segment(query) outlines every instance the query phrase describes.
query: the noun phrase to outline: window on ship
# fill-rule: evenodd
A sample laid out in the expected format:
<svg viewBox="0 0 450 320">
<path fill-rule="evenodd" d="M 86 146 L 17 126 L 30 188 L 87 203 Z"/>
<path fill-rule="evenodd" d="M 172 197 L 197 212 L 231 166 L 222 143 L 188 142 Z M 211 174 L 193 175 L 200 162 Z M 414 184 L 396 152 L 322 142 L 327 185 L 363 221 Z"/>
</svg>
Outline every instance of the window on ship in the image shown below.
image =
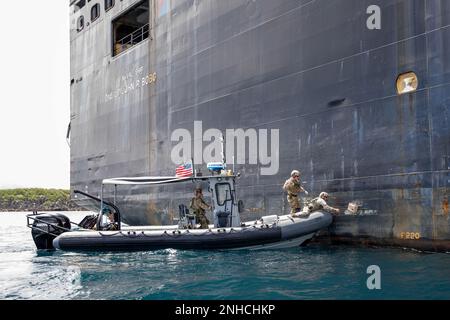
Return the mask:
<svg viewBox="0 0 450 320">
<path fill-rule="evenodd" d="M 100 14 L 100 3 L 99 5 L 98 3 L 94 5 L 91 9 L 91 22 L 92 22 L 99 18 Z"/>
<path fill-rule="evenodd" d="M 81 0 L 77 2 L 74 7 L 74 13 L 78 12 L 80 10 L 85 6 L 86 2 L 86 0 Z"/>
<path fill-rule="evenodd" d="M 149 0 L 145 0 L 140 2 L 135 6 L 121 15 L 112 22 L 113 30 L 113 57 L 131 48 L 149 38 Z"/>
<path fill-rule="evenodd" d="M 80 16 L 77 21 L 77 31 L 79 32 L 83 30 L 84 28 L 84 16 Z"/>
<path fill-rule="evenodd" d="M 105 0 L 105 11 L 107 11 L 111 9 L 113 6 L 114 8 L 115 2 L 115 0 Z"/>
</svg>

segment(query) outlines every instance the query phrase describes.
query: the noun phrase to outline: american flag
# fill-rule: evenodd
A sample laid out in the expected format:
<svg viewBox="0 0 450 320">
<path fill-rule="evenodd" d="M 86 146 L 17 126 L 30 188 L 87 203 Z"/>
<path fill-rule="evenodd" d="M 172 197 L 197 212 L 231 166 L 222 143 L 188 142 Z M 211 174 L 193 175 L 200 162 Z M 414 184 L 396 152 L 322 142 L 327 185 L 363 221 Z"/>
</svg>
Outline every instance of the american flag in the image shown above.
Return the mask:
<svg viewBox="0 0 450 320">
<path fill-rule="evenodd" d="M 193 167 L 191 163 L 190 163 L 179 166 L 180 167 L 176 168 L 176 177 L 189 177 L 193 175 Z"/>
</svg>

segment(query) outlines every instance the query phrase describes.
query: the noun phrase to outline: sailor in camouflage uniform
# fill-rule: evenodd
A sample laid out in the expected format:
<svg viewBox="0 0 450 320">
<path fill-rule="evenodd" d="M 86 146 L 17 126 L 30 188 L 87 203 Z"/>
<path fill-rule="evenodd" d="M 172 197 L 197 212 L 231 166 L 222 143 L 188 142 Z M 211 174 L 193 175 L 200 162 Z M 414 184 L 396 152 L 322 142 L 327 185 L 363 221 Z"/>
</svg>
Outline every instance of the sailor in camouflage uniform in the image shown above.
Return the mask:
<svg viewBox="0 0 450 320">
<path fill-rule="evenodd" d="M 208 229 L 209 227 L 209 221 L 206 216 L 205 211 L 206 210 L 211 209 L 211 206 L 206 203 L 203 199 L 202 190 L 201 188 L 197 188 L 195 191 L 195 197 L 191 200 L 190 204 L 190 208 L 192 209 L 195 214 L 197 222 L 201 225 L 201 229 Z"/>
<path fill-rule="evenodd" d="M 283 188 L 288 194 L 287 199 L 290 205 L 291 209 L 291 214 L 293 217 L 296 213 L 301 211 L 301 207 L 298 195 L 300 192 L 304 192 L 308 196 L 308 192 L 301 186 L 300 177 L 300 173 L 298 170 L 294 170 L 291 174 L 291 178 L 286 181 L 283 187 Z"/>
<path fill-rule="evenodd" d="M 336 215 L 340 213 L 340 209 L 334 208 L 328 205 L 326 201 L 327 201 L 329 197 L 328 193 L 324 192 L 322 192 L 319 197 L 312 200 L 308 205 L 308 209 L 309 213 L 322 210 L 330 213 Z"/>
</svg>

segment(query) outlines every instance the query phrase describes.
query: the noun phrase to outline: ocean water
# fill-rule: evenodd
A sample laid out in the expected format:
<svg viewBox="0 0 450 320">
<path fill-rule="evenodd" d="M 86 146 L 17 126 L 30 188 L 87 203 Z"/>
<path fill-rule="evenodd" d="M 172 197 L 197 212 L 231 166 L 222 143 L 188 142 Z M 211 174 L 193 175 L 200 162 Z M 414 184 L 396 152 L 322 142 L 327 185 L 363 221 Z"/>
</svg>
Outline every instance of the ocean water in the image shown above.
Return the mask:
<svg viewBox="0 0 450 320">
<path fill-rule="evenodd" d="M 450 300 L 450 254 L 429 254 L 400 249 L 372 248 L 315 245 L 278 251 L 213 252 L 165 250 L 150 252 L 116 253 L 83 253 L 49 252 L 36 250 L 30 231 L 26 226 L 26 213 L 0 213 L 0 299 L 39 299 L 48 300 L 95 299 L 108 300 L 115 299 L 138 300 L 261 300 L 360 299 L 425 299 Z M 380 266 L 381 273 L 381 290 L 371 290 L 367 289 L 367 268 L 372 265 Z M 80 221 L 86 213 L 69 213 L 69 217 L 75 222 Z"/>
</svg>

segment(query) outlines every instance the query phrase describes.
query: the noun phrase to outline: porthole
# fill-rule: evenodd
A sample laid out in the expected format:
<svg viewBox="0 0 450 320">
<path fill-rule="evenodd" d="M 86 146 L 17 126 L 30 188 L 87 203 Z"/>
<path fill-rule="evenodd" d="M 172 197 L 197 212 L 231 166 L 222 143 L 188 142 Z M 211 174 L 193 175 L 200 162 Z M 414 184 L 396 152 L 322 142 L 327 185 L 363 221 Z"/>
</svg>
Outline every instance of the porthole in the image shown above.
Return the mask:
<svg viewBox="0 0 450 320">
<path fill-rule="evenodd" d="M 83 30 L 84 28 L 84 16 L 80 16 L 77 21 L 77 31 L 79 32 Z"/>
<path fill-rule="evenodd" d="M 110 9 L 114 7 L 115 3 L 115 0 L 105 0 L 105 11 L 109 11 Z"/>
<path fill-rule="evenodd" d="M 98 3 L 94 5 L 91 9 L 91 22 L 92 22 L 99 18 L 100 14 L 100 3 L 99 5 Z"/>
<path fill-rule="evenodd" d="M 397 93 L 400 95 L 409 93 L 414 92 L 417 90 L 419 83 L 417 75 L 413 72 L 409 72 L 400 75 L 397 80 Z"/>
</svg>

